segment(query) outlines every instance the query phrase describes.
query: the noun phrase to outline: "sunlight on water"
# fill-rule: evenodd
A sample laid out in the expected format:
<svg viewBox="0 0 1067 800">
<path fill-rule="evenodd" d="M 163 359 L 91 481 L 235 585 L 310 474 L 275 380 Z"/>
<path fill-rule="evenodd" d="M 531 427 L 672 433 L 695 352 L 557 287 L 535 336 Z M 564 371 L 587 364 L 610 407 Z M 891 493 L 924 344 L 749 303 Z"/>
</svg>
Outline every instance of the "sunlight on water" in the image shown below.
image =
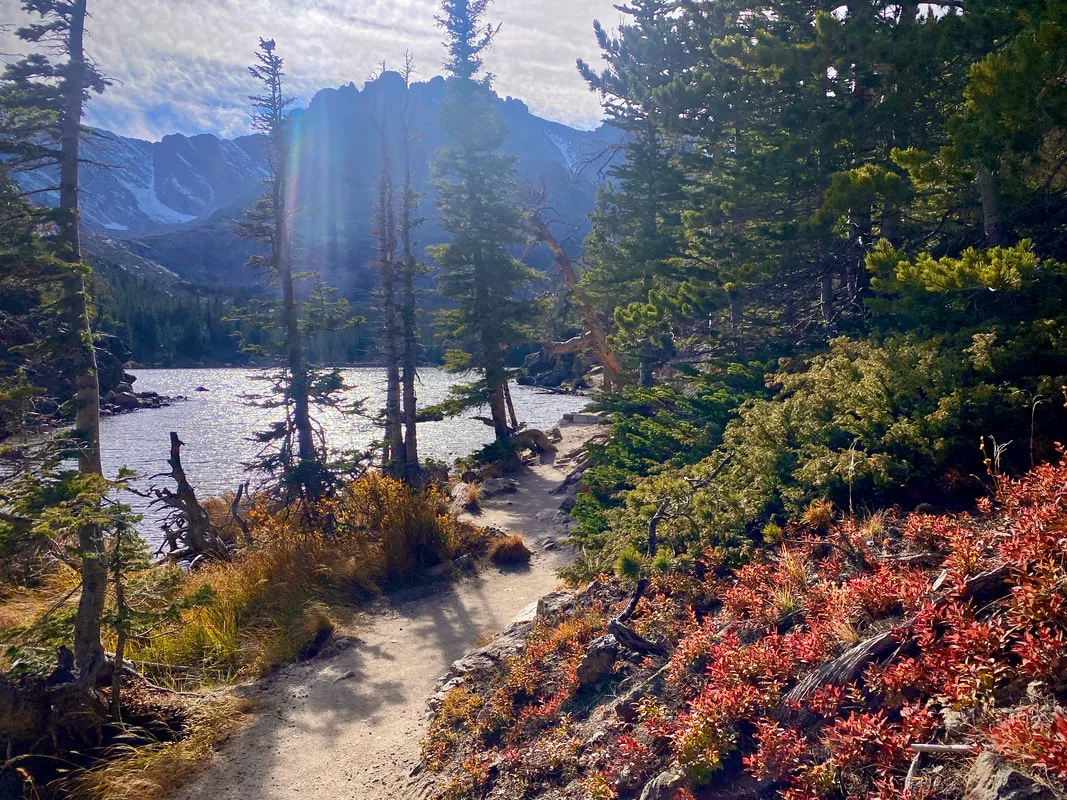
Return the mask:
<svg viewBox="0 0 1067 800">
<path fill-rule="evenodd" d="M 190 398 L 166 408 L 104 418 L 101 432 L 105 472 L 111 477 L 124 465 L 139 473 L 135 486 L 147 490 L 150 476 L 168 472 L 169 431 L 176 431 L 186 446 L 183 450 L 183 465 L 201 500 L 235 489 L 248 478 L 243 465 L 256 456 L 258 446 L 249 439 L 254 432 L 264 429 L 279 412 L 250 407 L 243 396 L 265 391 L 266 383 L 256 379 L 257 371 L 240 369 L 134 370 L 136 392 L 154 391 L 167 396 L 183 395 Z M 479 411 L 471 411 L 466 417 L 419 425 L 420 457 L 450 463 L 492 441 L 492 429 L 471 417 Z M 558 424 L 563 414 L 582 410 L 589 402 L 587 398 L 543 393 L 533 387 L 511 387 L 519 421 L 532 428 L 548 429 Z M 368 419 L 331 412 L 319 416 L 330 450 L 363 450 L 379 437 L 381 432 Z M 345 380 L 353 388 L 347 399 L 366 398 L 365 408 L 371 413 L 383 406 L 385 394 L 385 371 L 374 368 L 344 370 Z M 419 403 L 421 407 L 442 401 L 456 377 L 438 369 L 420 371 Z M 145 537 L 154 542 L 160 539 L 153 515 L 149 515 L 142 526 Z M 140 513 L 146 513 L 145 500 L 125 499 Z M 155 483 L 172 488 L 171 481 L 162 478 Z M 209 392 L 195 391 L 202 386 Z"/>
</svg>

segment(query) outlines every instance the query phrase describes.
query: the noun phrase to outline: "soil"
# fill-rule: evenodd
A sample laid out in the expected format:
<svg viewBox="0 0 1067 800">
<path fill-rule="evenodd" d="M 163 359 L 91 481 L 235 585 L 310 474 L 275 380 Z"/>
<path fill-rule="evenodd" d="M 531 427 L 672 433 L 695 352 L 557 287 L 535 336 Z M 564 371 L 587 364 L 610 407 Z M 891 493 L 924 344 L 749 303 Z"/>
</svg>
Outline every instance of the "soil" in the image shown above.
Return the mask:
<svg viewBox="0 0 1067 800">
<path fill-rule="evenodd" d="M 505 569 L 485 565 L 478 573 L 453 582 L 443 581 L 387 598 L 339 627 L 337 640 L 315 659 L 281 669 L 265 681 L 238 689 L 259 699 L 261 710 L 249 726 L 229 740 L 198 779 L 177 794 L 181 800 L 256 798 L 356 798 L 360 800 L 400 800 L 415 794 L 413 772 L 427 724 L 426 700 L 451 663 L 489 640 L 542 596 L 559 586 L 558 570 L 573 560 L 573 553 L 557 542 L 567 533 L 557 514 L 561 498 L 551 494 L 570 472 L 570 455 L 601 429 L 588 425 L 563 425 L 558 455 L 545 457 L 517 478 L 518 491 L 488 499 L 474 519 L 480 524 L 523 535 L 534 554 L 528 567 Z"/>
</svg>

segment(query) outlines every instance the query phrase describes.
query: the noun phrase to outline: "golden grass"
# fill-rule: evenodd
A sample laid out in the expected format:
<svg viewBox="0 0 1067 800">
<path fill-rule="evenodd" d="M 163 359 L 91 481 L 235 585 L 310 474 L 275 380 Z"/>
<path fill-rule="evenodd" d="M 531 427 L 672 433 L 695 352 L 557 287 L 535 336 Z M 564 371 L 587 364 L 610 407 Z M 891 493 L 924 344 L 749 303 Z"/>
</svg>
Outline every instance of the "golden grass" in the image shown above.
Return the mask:
<svg viewBox="0 0 1067 800">
<path fill-rule="evenodd" d="M 64 782 L 61 794 L 74 800 L 126 800 L 130 798 L 154 798 L 166 796 L 187 782 L 209 764 L 214 750 L 247 723 L 254 708 L 253 701 L 231 697 L 199 700 L 188 714 L 188 735 L 180 741 L 135 747 L 117 745 L 112 752 L 113 757 L 99 762 L 97 766 L 81 772 Z"/>
<path fill-rule="evenodd" d="M 515 535 L 510 535 L 495 539 L 490 543 L 488 554 L 490 559 L 495 563 L 501 565 L 528 563 L 532 555 L 521 536 Z"/>
<path fill-rule="evenodd" d="M 464 496 L 464 508 L 472 512 L 480 509 L 483 501 L 484 494 L 482 485 L 478 483 L 471 483 L 467 485 Z"/>
<path fill-rule="evenodd" d="M 186 576 L 184 590 L 189 593 L 208 585 L 214 596 L 209 606 L 188 611 L 176 633 L 145 643 L 131 642 L 128 653 L 131 660 L 195 668 L 193 686 L 230 680 L 239 675 L 259 675 L 278 664 L 307 656 L 328 637 L 334 626 L 330 606 L 344 606 L 376 594 L 389 582 L 411 578 L 420 570 L 467 552 L 484 553 L 486 534 L 476 527 L 458 521 L 448 513 L 448 500 L 436 489 L 418 494 L 392 478 L 371 474 L 351 486 L 348 492 L 316 508 L 316 519 L 328 522 L 328 532 L 310 530 L 302 521 L 258 507 L 248 512 L 256 543 L 242 550 L 232 562 L 217 562 Z"/>
<path fill-rule="evenodd" d="M 818 499 L 812 501 L 802 515 L 802 520 L 811 527 L 818 530 L 823 530 L 829 527 L 834 521 L 836 510 L 832 502 Z"/>
</svg>

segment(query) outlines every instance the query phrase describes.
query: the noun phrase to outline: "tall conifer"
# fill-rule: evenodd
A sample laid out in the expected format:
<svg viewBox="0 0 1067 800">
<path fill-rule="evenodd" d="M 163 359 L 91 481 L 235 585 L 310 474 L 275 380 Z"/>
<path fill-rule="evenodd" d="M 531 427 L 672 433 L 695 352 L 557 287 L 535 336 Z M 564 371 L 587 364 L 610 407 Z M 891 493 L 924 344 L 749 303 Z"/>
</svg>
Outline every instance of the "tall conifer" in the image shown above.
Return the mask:
<svg viewBox="0 0 1067 800">
<path fill-rule="evenodd" d="M 507 134 L 491 85 L 491 76 L 483 70 L 483 58 L 499 29 L 482 22 L 490 0 L 445 0 L 437 23 L 447 34 L 448 58 L 444 65 L 451 79 L 441 114 L 441 127 L 452 142 L 439 156 L 434 169 L 441 225 L 451 236 L 451 241 L 432 250 L 438 264 L 440 293 L 455 305 L 441 315 L 443 333 L 454 344 L 446 363 L 453 371 L 478 370 L 482 376 L 477 382 L 458 388 L 457 398 L 462 406 L 488 405 L 498 441 L 512 436 L 507 409 L 507 385 L 510 378 L 506 358 L 508 348 L 527 339 L 521 324 L 530 316 L 530 305 L 515 296 L 532 278 L 532 271 L 511 255 L 509 247 L 523 240 L 523 217 L 514 198 L 514 158 L 500 152 Z"/>
</svg>

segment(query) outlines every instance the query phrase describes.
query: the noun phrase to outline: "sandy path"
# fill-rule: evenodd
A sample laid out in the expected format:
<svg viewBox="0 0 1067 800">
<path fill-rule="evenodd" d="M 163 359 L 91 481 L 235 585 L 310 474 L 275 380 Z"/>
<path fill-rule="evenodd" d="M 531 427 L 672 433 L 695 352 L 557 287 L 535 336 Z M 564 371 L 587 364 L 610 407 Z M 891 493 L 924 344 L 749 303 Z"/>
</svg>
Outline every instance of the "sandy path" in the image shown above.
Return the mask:
<svg viewBox="0 0 1067 800">
<path fill-rule="evenodd" d="M 178 795 L 181 800 L 256 800 L 260 798 L 352 798 L 356 800 L 398 800 L 405 797 L 426 725 L 425 702 L 438 679 L 452 662 L 500 631 L 533 602 L 559 585 L 556 571 L 571 558 L 562 548 L 545 552 L 539 544 L 562 534 L 549 518 L 560 502 L 549 494 L 568 473 L 564 456 L 582 444 L 596 429 L 590 426 L 564 426 L 559 459 L 538 465 L 521 477 L 519 493 L 488 500 L 478 522 L 522 533 L 536 553 L 528 570 L 505 572 L 491 567 L 471 578 L 425 591 L 418 599 L 393 598 L 358 616 L 337 633 L 357 640 L 354 645 L 332 655 L 285 668 L 255 688 L 264 706 L 251 725 L 232 738 L 203 775 Z"/>
</svg>

